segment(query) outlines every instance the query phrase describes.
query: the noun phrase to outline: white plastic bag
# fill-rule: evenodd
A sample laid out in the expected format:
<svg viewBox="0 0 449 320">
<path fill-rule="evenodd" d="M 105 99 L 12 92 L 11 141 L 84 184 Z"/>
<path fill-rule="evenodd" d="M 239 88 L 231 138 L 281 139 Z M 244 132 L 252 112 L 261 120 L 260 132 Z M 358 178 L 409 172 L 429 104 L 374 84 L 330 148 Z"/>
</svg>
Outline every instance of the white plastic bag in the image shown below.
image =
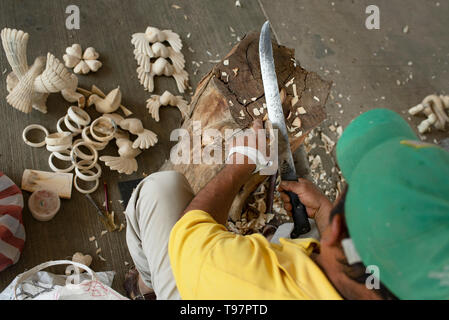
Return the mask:
<svg viewBox="0 0 449 320">
<path fill-rule="evenodd" d="M 23 299 L 32 300 L 127 300 L 127 298 L 121 295 L 99 280 L 95 272 L 85 265 L 75 262 L 67 260 L 59 260 L 57 261 L 50 261 L 39 265 L 19 275 L 13 289 L 14 297 L 15 300 Z M 80 280 L 86 277 L 81 277 L 78 271 L 74 275 L 67 277 L 66 285 L 56 285 L 44 287 L 38 281 L 26 282 L 26 280 L 45 268 L 57 265 L 67 265 L 65 264 L 73 265 L 77 271 L 77 268 L 85 270 L 91 279 Z M 24 289 L 30 294 L 17 296 L 17 291 L 19 288 Z M 20 288 L 23 286 L 27 288 Z"/>
</svg>

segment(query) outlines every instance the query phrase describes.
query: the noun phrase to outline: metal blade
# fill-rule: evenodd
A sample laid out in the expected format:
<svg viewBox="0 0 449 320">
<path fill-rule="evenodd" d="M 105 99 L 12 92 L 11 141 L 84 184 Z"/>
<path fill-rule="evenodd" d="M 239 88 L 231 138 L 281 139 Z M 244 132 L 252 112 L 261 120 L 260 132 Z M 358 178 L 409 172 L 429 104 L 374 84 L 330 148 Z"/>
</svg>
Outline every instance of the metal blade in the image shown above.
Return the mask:
<svg viewBox="0 0 449 320">
<path fill-rule="evenodd" d="M 261 70 L 269 119 L 272 123 L 274 128 L 278 130 L 279 169 L 280 167 L 281 179 L 293 181 L 297 179 L 296 170 L 294 164 L 293 157 L 291 152 L 288 134 L 280 96 L 272 49 L 272 45 L 269 21 L 266 21 L 263 26 L 261 31 L 259 45 L 259 50 Z"/>
</svg>

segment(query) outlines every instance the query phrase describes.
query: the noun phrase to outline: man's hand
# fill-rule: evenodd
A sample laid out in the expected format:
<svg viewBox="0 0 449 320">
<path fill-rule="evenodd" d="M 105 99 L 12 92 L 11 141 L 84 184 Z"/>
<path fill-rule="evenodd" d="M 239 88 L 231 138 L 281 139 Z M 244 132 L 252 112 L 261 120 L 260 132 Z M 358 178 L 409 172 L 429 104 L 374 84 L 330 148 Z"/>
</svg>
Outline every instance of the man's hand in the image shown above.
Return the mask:
<svg viewBox="0 0 449 320">
<path fill-rule="evenodd" d="M 299 182 L 282 181 L 280 187 L 281 195 L 285 208 L 291 215 L 292 207 L 289 196 L 281 191 L 290 191 L 296 193 L 306 209 L 309 218 L 316 220 L 320 233 L 326 227 L 329 221 L 329 215 L 333 205 L 325 195 L 311 182 L 305 179 L 299 179 Z"/>
</svg>

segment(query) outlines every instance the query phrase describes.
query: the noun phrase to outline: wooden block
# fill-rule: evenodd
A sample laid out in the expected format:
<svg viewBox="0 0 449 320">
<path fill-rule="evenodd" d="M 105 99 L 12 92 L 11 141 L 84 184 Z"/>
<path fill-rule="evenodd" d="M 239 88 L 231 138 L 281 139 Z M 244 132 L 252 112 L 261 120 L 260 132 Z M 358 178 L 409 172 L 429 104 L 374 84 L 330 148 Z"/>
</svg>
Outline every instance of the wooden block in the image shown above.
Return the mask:
<svg viewBox="0 0 449 320">
<path fill-rule="evenodd" d="M 26 191 L 33 192 L 40 189 L 50 190 L 58 194 L 59 197 L 66 199 L 70 199 L 71 197 L 73 181 L 73 173 L 60 173 L 48 172 L 26 169 L 23 174 L 22 178 L 22 182 L 21 189 Z"/>
</svg>

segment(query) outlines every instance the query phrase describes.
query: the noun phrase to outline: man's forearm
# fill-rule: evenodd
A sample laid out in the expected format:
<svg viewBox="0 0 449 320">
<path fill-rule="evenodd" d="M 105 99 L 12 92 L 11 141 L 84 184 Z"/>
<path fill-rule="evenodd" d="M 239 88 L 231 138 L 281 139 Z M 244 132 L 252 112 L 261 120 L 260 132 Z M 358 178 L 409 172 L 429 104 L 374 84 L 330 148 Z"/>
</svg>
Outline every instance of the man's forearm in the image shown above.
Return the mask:
<svg viewBox="0 0 449 320">
<path fill-rule="evenodd" d="M 226 224 L 228 217 L 228 213 L 234 199 L 238 192 L 251 176 L 255 168 L 255 165 L 247 164 L 234 164 L 230 165 L 226 165 L 224 169 L 203 188 L 194 198 L 186 209 L 183 214 L 193 210 L 201 210 L 209 213 L 219 224 Z"/>
</svg>

